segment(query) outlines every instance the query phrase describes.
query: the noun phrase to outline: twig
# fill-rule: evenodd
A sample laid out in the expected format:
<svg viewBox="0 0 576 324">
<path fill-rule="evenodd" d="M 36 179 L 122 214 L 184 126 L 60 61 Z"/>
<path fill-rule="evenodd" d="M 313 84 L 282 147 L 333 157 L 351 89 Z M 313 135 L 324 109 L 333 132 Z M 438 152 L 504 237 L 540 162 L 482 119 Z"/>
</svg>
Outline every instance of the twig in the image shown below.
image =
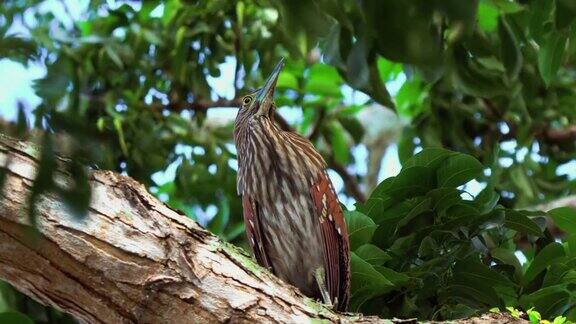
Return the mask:
<svg viewBox="0 0 576 324">
<path fill-rule="evenodd" d="M 289 131 L 296 132 L 290 124 L 276 111 L 274 113 L 274 120 L 279 127 L 283 130 L 285 131 Z"/>
<path fill-rule="evenodd" d="M 543 135 L 551 142 L 561 142 L 574 141 L 576 138 L 576 126 L 573 125 L 563 129 L 548 129 L 544 130 Z"/>
<path fill-rule="evenodd" d="M 357 201 L 362 203 L 366 200 L 366 196 L 362 191 L 355 177 L 348 172 L 345 167 L 337 162 L 332 158 L 327 161 L 328 167 L 332 169 L 336 172 L 342 177 L 345 187 L 345 192 L 352 197 Z"/>
<path fill-rule="evenodd" d="M 231 100 L 221 98 L 215 101 L 207 100 L 197 100 L 191 103 L 184 102 L 180 101 L 171 102 L 166 105 L 156 102 L 149 105 L 153 110 L 162 110 L 166 109 L 172 112 L 180 112 L 187 109 L 197 111 L 206 111 L 211 108 L 238 108 L 240 105 L 240 98 L 235 98 Z"/>
<path fill-rule="evenodd" d="M 241 65 L 242 58 L 241 47 L 241 40 L 242 34 L 237 21 L 234 25 L 233 32 L 234 30 L 234 48 L 236 60 L 234 76 L 234 82 L 235 96 L 238 96 L 240 88 L 239 84 L 238 84 Z"/>
<path fill-rule="evenodd" d="M 313 129 L 308 138 L 312 142 L 316 140 L 320 134 L 321 127 L 326 115 L 326 110 L 325 108 L 321 108 L 317 119 Z"/>
</svg>

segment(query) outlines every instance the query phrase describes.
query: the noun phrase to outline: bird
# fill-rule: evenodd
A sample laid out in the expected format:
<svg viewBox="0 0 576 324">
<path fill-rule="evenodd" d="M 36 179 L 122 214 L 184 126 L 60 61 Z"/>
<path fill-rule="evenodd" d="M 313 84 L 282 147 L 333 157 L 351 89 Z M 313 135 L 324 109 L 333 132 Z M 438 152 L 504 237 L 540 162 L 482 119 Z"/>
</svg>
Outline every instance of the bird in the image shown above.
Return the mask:
<svg viewBox="0 0 576 324">
<path fill-rule="evenodd" d="M 242 199 L 243 215 L 248 243 L 257 262 L 278 277 L 298 288 L 304 295 L 320 300 L 337 311 L 345 311 L 348 305 L 350 286 L 350 257 L 348 233 L 343 213 L 334 188 L 328 175 L 326 162 L 309 140 L 293 131 L 282 130 L 274 120 L 276 106 L 273 99 L 278 77 L 285 63 L 283 57 L 277 64 L 261 88 L 242 97 L 234 126 L 234 138 L 238 160 L 237 190 Z"/>
</svg>

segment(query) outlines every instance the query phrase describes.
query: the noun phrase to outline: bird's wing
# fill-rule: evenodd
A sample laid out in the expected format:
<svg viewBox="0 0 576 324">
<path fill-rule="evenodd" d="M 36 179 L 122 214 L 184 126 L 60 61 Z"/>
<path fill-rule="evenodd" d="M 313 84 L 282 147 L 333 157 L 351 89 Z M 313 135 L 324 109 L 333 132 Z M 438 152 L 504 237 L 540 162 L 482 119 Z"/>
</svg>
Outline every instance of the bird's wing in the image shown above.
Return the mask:
<svg viewBox="0 0 576 324">
<path fill-rule="evenodd" d="M 312 187 L 312 197 L 319 219 L 325 252 L 325 265 L 327 288 L 333 303 L 337 301 L 339 310 L 345 310 L 348 304 L 350 280 L 349 257 L 349 246 L 347 228 L 344 220 L 343 213 L 338 201 L 334 188 L 333 188 L 326 172 L 321 172 Z"/>
<path fill-rule="evenodd" d="M 243 206 L 243 214 L 247 237 L 249 244 L 258 263 L 267 268 L 273 272 L 272 266 L 266 253 L 264 237 L 262 233 L 260 218 L 260 209 L 256 200 L 251 198 L 248 194 L 244 194 L 242 198 Z"/>
</svg>

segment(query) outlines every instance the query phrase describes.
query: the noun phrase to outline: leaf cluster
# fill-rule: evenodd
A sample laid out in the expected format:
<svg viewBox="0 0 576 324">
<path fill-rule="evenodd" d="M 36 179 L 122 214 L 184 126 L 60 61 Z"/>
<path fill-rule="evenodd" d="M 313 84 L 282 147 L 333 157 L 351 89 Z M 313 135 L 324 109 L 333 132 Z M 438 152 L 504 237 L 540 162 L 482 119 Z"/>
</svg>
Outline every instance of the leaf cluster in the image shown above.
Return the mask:
<svg viewBox="0 0 576 324">
<path fill-rule="evenodd" d="M 575 321 L 576 289 L 576 211 L 566 207 L 555 209 L 547 213 L 508 209 L 498 204 L 499 197 L 490 184 L 474 198 L 465 191 L 466 184 L 475 179 L 486 181 L 484 166 L 472 156 L 437 148 L 430 148 L 422 151 L 407 161 L 399 174 L 382 182 L 372 193 L 366 203 L 358 204 L 357 211 L 346 213 L 352 252 L 352 287 L 351 309 L 357 311 L 389 317 L 432 319 L 443 320 L 469 316 L 496 307 L 535 308 L 545 319 L 561 315 Z M 548 216 L 567 234 L 561 241 L 551 236 L 545 220 Z"/>
</svg>

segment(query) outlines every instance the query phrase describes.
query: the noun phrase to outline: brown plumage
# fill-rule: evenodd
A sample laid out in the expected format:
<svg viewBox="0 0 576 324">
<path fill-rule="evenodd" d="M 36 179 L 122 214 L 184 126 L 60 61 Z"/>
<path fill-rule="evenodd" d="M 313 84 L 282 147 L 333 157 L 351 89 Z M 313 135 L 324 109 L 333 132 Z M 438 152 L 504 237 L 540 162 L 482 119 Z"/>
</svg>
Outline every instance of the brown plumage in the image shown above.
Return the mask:
<svg viewBox="0 0 576 324">
<path fill-rule="evenodd" d="M 247 238 L 257 261 L 279 277 L 299 288 L 305 294 L 314 298 L 323 298 L 325 302 L 333 304 L 340 310 L 345 310 L 348 302 L 350 280 L 348 235 L 341 208 L 327 174 L 325 161 L 308 140 L 293 132 L 283 131 L 273 121 L 275 107 L 273 101 L 274 90 L 279 73 L 283 65 L 282 60 L 271 74 L 263 88 L 243 98 L 241 107 L 236 120 L 234 134 L 238 155 L 238 172 L 237 187 L 242 199 Z"/>
</svg>

